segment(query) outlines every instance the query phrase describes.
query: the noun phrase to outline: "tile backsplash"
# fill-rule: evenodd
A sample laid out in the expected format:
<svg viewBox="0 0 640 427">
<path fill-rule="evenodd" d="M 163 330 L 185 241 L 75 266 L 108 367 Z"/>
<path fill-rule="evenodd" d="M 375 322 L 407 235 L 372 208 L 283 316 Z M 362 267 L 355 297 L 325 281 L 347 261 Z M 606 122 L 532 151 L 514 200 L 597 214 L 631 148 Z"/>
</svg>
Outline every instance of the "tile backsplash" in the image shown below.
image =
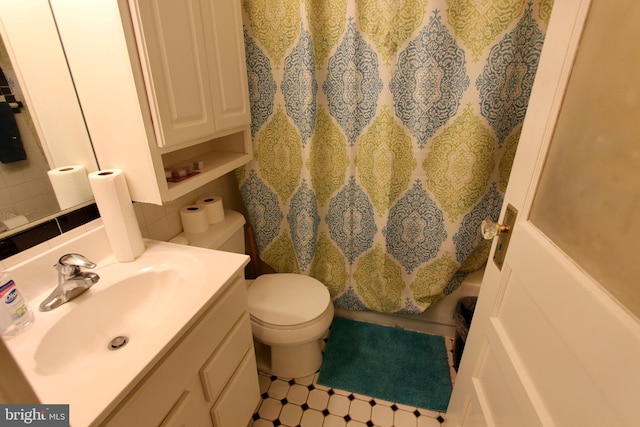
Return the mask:
<svg viewBox="0 0 640 427">
<path fill-rule="evenodd" d="M 35 227 L 0 240 L 0 268 L 7 268 L 13 265 L 20 263 L 65 241 L 87 232 L 101 225 L 97 208 L 94 203 L 44 222 Z M 168 241 L 183 230 L 179 212 L 180 207 L 194 203 L 198 198 L 211 195 L 221 196 L 225 208 L 243 212 L 244 210 L 234 172 L 230 172 L 222 177 L 176 200 L 166 203 L 162 206 L 144 203 L 134 203 L 134 209 L 142 236 L 149 239 L 164 241 Z"/>
</svg>

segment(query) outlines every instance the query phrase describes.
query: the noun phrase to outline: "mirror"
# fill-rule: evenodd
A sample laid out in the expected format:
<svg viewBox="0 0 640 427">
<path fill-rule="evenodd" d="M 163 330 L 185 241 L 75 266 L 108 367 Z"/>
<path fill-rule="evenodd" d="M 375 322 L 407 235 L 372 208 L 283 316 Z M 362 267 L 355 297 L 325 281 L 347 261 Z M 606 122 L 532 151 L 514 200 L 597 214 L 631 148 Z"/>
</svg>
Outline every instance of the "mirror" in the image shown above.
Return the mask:
<svg viewBox="0 0 640 427">
<path fill-rule="evenodd" d="M 46 158 L 21 89 L 17 82 L 16 76 L 2 39 L 0 36 L 0 125 L 3 130 L 0 134 L 0 237 L 7 233 L 60 212 L 61 208 L 47 173 L 51 169 Z"/>
<path fill-rule="evenodd" d="M 65 198 L 63 189 L 68 185 L 55 176 L 60 168 L 72 166 L 83 169 L 88 173 L 98 169 L 89 138 L 48 2 L 44 0 L 31 2 L 18 2 L 0 1 L 0 102 L 7 102 L 0 105 L 0 125 L 4 131 L 14 125 L 16 129 L 19 141 L 8 146 L 0 131 L 0 151 L 4 148 L 6 155 L 0 155 L 0 240 L 40 223 L 75 209 L 77 203 L 81 207 L 91 203 L 90 187 L 83 197 Z M 13 108 L 13 114 L 7 114 L 7 104 Z"/>
</svg>

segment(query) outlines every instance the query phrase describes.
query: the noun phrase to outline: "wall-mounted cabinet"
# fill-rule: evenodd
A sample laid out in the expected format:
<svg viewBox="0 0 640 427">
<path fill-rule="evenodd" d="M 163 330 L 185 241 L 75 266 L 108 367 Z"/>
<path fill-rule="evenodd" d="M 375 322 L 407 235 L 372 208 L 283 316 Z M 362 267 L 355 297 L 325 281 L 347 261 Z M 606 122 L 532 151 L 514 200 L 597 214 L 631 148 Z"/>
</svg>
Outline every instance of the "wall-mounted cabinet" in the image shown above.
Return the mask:
<svg viewBox="0 0 640 427">
<path fill-rule="evenodd" d="M 168 0 L 106 0 L 70 3 L 64 0 L 50 0 L 100 168 L 118 168 L 124 171 L 133 200 L 158 204 L 175 199 L 248 162 L 252 157 L 250 133 L 250 115 L 240 0 L 192 0 L 179 2 Z M 203 169 L 167 180 L 166 169 L 177 171 L 184 165 L 201 162 Z"/>
</svg>

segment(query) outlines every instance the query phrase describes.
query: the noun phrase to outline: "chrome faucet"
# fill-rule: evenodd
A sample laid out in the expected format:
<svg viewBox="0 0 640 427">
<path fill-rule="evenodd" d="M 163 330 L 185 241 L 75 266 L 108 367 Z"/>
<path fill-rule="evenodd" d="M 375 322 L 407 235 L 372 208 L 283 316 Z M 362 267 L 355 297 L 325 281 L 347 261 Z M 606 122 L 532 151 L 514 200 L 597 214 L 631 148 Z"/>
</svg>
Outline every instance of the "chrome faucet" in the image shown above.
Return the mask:
<svg viewBox="0 0 640 427">
<path fill-rule="evenodd" d="M 39 310 L 44 312 L 52 310 L 73 299 L 88 289 L 99 280 L 99 276 L 95 273 L 91 272 L 83 272 L 80 268 L 95 268 L 96 264 L 79 254 L 71 253 L 62 256 L 54 267 L 58 272 L 58 285 L 46 299 L 39 305 Z"/>
</svg>

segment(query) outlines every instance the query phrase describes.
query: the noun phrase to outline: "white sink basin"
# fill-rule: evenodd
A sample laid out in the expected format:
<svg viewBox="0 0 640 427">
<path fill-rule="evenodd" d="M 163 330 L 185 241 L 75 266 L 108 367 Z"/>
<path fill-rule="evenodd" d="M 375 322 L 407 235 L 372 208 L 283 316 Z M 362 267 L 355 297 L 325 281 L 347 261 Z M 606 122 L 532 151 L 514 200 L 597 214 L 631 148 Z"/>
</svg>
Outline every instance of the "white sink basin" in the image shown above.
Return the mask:
<svg viewBox="0 0 640 427">
<path fill-rule="evenodd" d="M 109 283 L 111 274 L 121 274 L 113 270 L 118 269 L 118 264 L 97 271 L 101 278 L 93 287 L 71 302 L 75 306 L 53 325 L 42 339 L 35 353 L 36 371 L 42 375 L 53 375 L 68 371 L 72 372 L 85 365 L 101 365 L 105 358 L 113 357 L 113 350 L 109 350 L 109 344 L 115 337 L 127 337 L 128 343 L 116 351 L 122 351 L 130 344 L 143 345 L 145 341 L 149 341 L 167 319 L 162 315 L 168 312 L 171 304 L 182 304 L 189 295 L 180 291 L 187 283 L 202 279 L 195 273 L 198 269 L 193 265 L 183 266 L 190 268 L 179 270 L 170 266 L 153 267 L 143 268 L 122 279 Z"/>
<path fill-rule="evenodd" d="M 42 403 L 68 403 L 71 409 L 71 424 L 79 426 L 97 424 L 118 404 L 195 322 L 215 301 L 232 277 L 241 274 L 248 260 L 247 256 L 149 240 L 145 241 L 145 252 L 133 262 L 119 263 L 113 257 L 90 249 L 101 246 L 95 241 L 106 242 L 101 229 L 93 232 L 92 241 L 85 252 L 79 242 L 84 237 L 53 249 L 14 269 L 12 273 L 17 283 L 33 283 L 40 280 L 27 294 L 35 316 L 35 323 L 21 334 L 4 341 Z M 99 265 L 94 270 L 100 277 L 99 281 L 78 297 L 48 312 L 39 312 L 37 306 L 55 287 L 55 270 L 51 267 L 63 253 L 80 253 Z M 109 343 L 118 336 L 126 336 L 129 342 L 115 350 L 109 349 Z"/>
</svg>

